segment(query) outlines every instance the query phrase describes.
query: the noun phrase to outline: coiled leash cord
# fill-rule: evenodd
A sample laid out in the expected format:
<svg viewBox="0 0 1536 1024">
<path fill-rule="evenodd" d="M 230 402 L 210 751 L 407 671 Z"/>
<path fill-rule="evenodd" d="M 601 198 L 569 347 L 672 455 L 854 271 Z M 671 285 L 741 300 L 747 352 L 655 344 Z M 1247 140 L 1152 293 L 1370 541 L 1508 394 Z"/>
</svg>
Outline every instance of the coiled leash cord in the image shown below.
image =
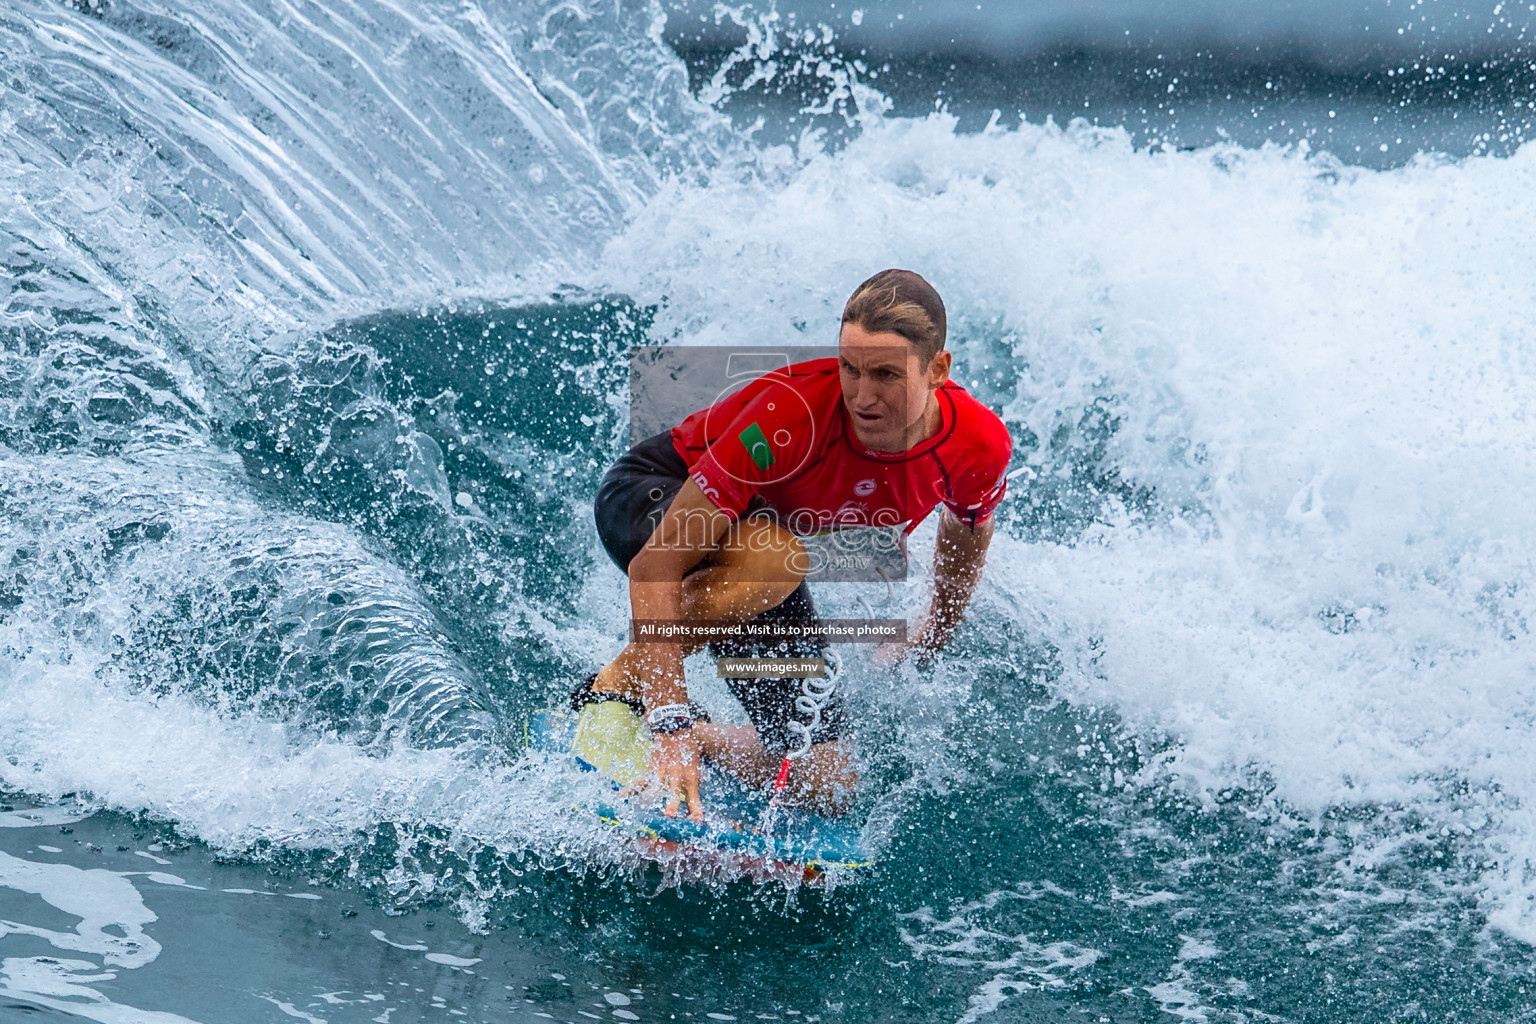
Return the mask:
<svg viewBox="0 0 1536 1024">
<path fill-rule="evenodd" d="M 792 719 L 786 724 L 793 741 L 788 746 L 773 785 L 773 789 L 760 826 L 763 832 L 771 833 L 774 814 L 784 791 L 793 762 L 811 750 L 813 732 L 821 723 L 823 711 L 830 702 L 836 687 L 835 675 L 837 666 L 834 660 L 828 666 L 829 671 L 823 678 L 805 677 L 801 679 L 801 694 L 795 698 L 793 706 L 796 713 L 808 721 Z"/>
</svg>

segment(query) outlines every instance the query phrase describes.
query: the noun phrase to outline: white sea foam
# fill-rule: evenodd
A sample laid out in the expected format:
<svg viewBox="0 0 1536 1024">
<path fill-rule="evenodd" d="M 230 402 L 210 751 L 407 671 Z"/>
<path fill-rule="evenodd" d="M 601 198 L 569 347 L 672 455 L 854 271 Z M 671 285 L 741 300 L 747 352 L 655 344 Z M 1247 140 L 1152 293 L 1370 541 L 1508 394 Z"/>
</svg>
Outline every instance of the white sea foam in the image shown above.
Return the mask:
<svg viewBox="0 0 1536 1024">
<path fill-rule="evenodd" d="M 0 852 L 0 887 L 36 895 L 62 913 L 80 920 L 71 932 L 13 921 L 0 921 L 0 941 L 10 934 L 42 939 L 58 950 L 97 956 L 102 962 L 52 957 L 8 957 L 0 962 L 0 996 L 109 1024 L 192 1024 L 184 1017 L 158 1011 L 143 1010 L 112 1001 L 88 983 L 114 980 L 116 968 L 134 970 L 152 963 L 161 953 L 161 945 L 147 934 L 146 927 L 157 919 L 126 875 L 100 869 L 83 869 L 65 864 L 38 863 Z"/>
<path fill-rule="evenodd" d="M 57 949 L 100 955 L 106 963 L 131 969 L 143 966 L 158 957 L 161 946 L 146 934 L 145 927 L 157 917 L 146 907 L 133 884 L 117 873 L 101 870 L 83 870 L 69 865 L 35 863 L 0 852 L 0 886 L 38 895 L 62 912 L 81 919 L 74 932 L 67 933 L 10 922 L 0 923 L 0 934 L 25 934 L 43 938 Z M 105 929 L 115 926 L 123 935 L 110 935 Z"/>
<path fill-rule="evenodd" d="M 292 1003 L 284 1002 L 270 996 L 262 996 L 264 1000 L 274 1005 L 286 1016 L 299 1019 L 311 1024 L 327 1024 L 327 1020 L 303 1012 L 295 1007 Z"/>
<path fill-rule="evenodd" d="M 49 825 L 64 825 L 83 820 L 90 812 L 66 806 L 53 806 L 0 812 L 0 828 L 25 828 Z"/>
<path fill-rule="evenodd" d="M 982 898 L 950 908 L 950 916 L 942 917 L 927 906 L 901 916 L 901 939 L 917 957 L 938 963 L 976 970 L 989 975 L 970 997 L 966 1011 L 955 1024 L 973 1024 L 998 1009 L 1009 996 L 1032 990 L 1065 988 L 1072 976 L 1092 966 L 1103 955 L 1100 951 L 1067 941 L 1038 942 L 1026 932 L 1012 932 L 996 923 L 999 908 L 1020 900 L 1031 901 L 1058 896 L 1071 898 L 1071 894 L 1048 882 L 992 892 Z"/>
<path fill-rule="evenodd" d="M 0 759 L 0 785 L 41 794 L 86 791 L 103 807 L 144 810 L 176 823 L 219 849 L 247 849 L 262 841 L 297 848 L 345 849 L 385 821 L 439 827 L 513 852 L 535 848 L 553 857 L 612 849 L 612 836 L 569 811 L 585 780 L 560 771 L 536 778 L 537 766 L 491 766 L 445 750 L 425 751 L 402 747 L 384 756 L 371 756 L 351 743 L 303 736 L 284 725 L 251 717 L 228 718 L 192 700 L 116 692 L 99 681 L 87 665 L 25 665 L 0 686 L 0 720 L 5 720 L 7 758 Z"/>
<path fill-rule="evenodd" d="M 634 4 L 596 20 L 578 6 L 534 0 L 527 4 L 312 5 L 298 16 L 286 5 L 212 0 L 189 7 L 148 2 L 118 21 L 50 3 L 22 0 L 1 10 L 0 241 L 9 256 L 0 283 L 0 326 L 30 338 L 0 354 L 0 426 L 26 450 L 6 449 L 0 491 L 33 514 L 0 543 L 4 560 L 60 557 L 54 567 L 28 566 L 29 605 L 6 620 L 0 668 L 4 783 L 37 794 L 87 793 L 101 805 L 161 814 L 217 846 L 347 846 L 385 821 L 470 833 L 517 854 L 536 846 L 524 826 L 550 840 L 541 847 L 556 858 L 599 840 L 548 803 L 550 784 L 439 752 L 370 757 L 353 743 L 303 734 L 260 713 L 225 717 L 200 700 L 135 694 L 114 665 L 114 647 L 150 632 L 140 614 L 177 617 L 161 587 L 196 586 L 200 573 L 265 560 L 294 533 L 294 521 L 257 511 L 237 459 L 208 472 L 210 406 L 222 406 L 264 344 L 268 355 L 337 317 L 467 293 L 540 298 L 590 255 L 667 171 L 711 162 L 724 122 L 687 96 L 685 69 L 650 38 L 654 11 Z M 363 660 L 408 684 L 421 666 L 377 649 L 379 633 L 395 640 L 413 631 L 393 617 L 425 614 L 419 651 L 450 688 L 475 677 L 451 652 L 404 575 L 345 528 L 313 523 L 322 533 L 308 555 L 344 553 L 379 600 L 347 626 L 372 618 Z M 210 542 L 275 530 L 265 554 L 143 548 L 132 560 L 145 575 L 133 582 L 105 567 L 101 530 L 119 527 L 125 506 L 152 516 L 171 505 L 182 537 L 201 519 Z M 168 464 L 116 458 L 122 448 L 167 454 Z M 177 689 L 183 673 L 173 669 L 151 683 Z M 64 486 L 47 497 L 29 488 L 49 478 Z M 455 700 L 416 702 L 431 718 Z M 97 441 L 104 451 L 53 453 Z M 161 652 L 207 649 L 175 640 Z M 329 592 L 331 572 L 309 577 Z"/>
<path fill-rule="evenodd" d="M 1189 962 L 1218 956 L 1220 951 L 1208 942 L 1188 936 L 1181 936 L 1182 944 L 1166 980 L 1145 989 L 1157 1002 L 1162 1011 L 1183 1020 L 1202 1024 L 1209 1019 L 1210 1008 L 1203 1003 L 1199 997 L 1198 984 L 1192 976 L 1189 966 Z"/>
<path fill-rule="evenodd" d="M 606 252 L 605 279 L 643 302 L 661 302 L 660 328 L 688 343 L 832 341 L 841 300 L 869 271 L 892 264 L 920 269 L 945 295 L 961 359 L 1009 361 L 1018 384 L 1000 399 L 1013 430 L 1042 438 L 1009 501 L 1029 503 L 1031 475 L 1070 476 L 1073 465 L 1047 443 L 1099 400 L 1119 422 L 1103 457 L 1123 482 L 1153 491 L 1155 512 L 1143 518 L 1111 503 L 1070 544 L 1004 537 L 995 547 L 979 617 L 1005 615 L 1065 653 L 1064 695 L 1113 708 L 1135 729 L 1179 741 L 1166 771 L 1201 800 L 1259 768 L 1274 781 L 1274 797 L 1307 815 L 1335 805 L 1405 805 L 1484 845 L 1489 919 L 1512 934 L 1536 941 L 1531 866 L 1536 850 L 1536 777 L 1528 755 L 1535 666 L 1536 516 L 1532 516 L 1536 329 L 1533 325 L 1536 145 L 1508 159 L 1420 160 L 1398 171 L 1372 172 L 1282 149 L 1134 152 L 1121 131 L 1025 125 L 961 138 L 938 116 L 873 125 L 841 152 L 786 158 L 781 175 L 674 186 L 648 205 Z"/>
<path fill-rule="evenodd" d="M 423 958 L 429 961 L 454 968 L 466 968 L 482 962 L 482 958 L 468 958 L 458 957 L 450 954 L 435 952 L 428 952 Z"/>
<path fill-rule="evenodd" d="M 47 957 L 7 958 L 0 962 L 0 994 L 76 1017 L 96 1021 L 100 1024 L 198 1024 L 188 1018 L 170 1012 L 140 1009 L 112 1001 L 86 983 L 114 980 L 115 974 L 88 961 Z"/>
</svg>

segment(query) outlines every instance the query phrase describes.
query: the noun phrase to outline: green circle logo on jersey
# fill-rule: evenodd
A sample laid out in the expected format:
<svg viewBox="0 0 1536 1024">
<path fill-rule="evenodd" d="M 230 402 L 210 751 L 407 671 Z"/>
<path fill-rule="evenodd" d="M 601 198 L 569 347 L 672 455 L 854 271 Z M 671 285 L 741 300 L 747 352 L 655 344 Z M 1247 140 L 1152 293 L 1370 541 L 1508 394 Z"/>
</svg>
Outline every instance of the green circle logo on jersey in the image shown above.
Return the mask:
<svg viewBox="0 0 1536 1024">
<path fill-rule="evenodd" d="M 764 433 L 758 423 L 754 422 L 738 435 L 752 460 L 759 470 L 767 470 L 774 464 L 775 460 L 774 454 Z"/>
</svg>

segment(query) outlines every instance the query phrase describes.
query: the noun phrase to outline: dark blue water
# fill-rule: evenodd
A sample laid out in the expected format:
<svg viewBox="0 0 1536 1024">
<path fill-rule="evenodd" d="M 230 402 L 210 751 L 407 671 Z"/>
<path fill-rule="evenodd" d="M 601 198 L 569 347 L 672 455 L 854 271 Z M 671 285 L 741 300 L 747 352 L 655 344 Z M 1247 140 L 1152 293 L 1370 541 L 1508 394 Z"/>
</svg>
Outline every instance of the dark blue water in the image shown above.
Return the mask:
<svg viewBox="0 0 1536 1024">
<path fill-rule="evenodd" d="M 892 3 L 870 9 L 805 0 L 780 5 L 772 15 L 722 14 L 703 3 L 682 3 L 666 25 L 665 39 L 687 63 L 694 89 L 733 88 L 722 107 L 745 126 L 766 112 L 759 138 L 792 139 L 819 120 L 811 109 L 837 100 L 836 67 L 854 61 L 899 115 L 921 117 L 939 108 L 953 114 L 964 131 L 979 131 L 995 116 L 1011 126 L 1018 118 L 1065 125 L 1075 120 L 1125 129 L 1137 146 L 1177 149 L 1221 144 L 1306 146 L 1367 167 L 1396 167 L 1425 152 L 1509 155 L 1536 130 L 1536 63 L 1530 54 L 1536 23 L 1527 5 L 1393 4 L 1384 0 L 1319 5 L 1187 4 L 1174 8 L 1140 5 L 1076 12 L 1034 4 Z M 772 72 L 755 54 L 772 40 Z"/>
<path fill-rule="evenodd" d="M 120 1021 L 710 1020 L 901 1021 L 1507 1021 L 1531 1019 L 1532 686 L 1529 401 L 1536 386 L 1530 70 L 1520 28 L 1402 85 L 1397 70 L 1433 53 L 1267 27 L 1254 56 L 1175 18 L 1120 47 L 1099 31 L 978 41 L 955 12 L 929 11 L 932 47 L 876 22 L 735 44 L 776 24 L 749 10 L 689 32 L 699 12 L 646 6 L 26 2 L 0 16 L 0 1018 Z M 1014 474 L 981 594 L 954 648 L 932 669 L 883 673 L 849 652 L 847 680 L 865 781 L 856 814 L 876 863 L 866 880 L 818 890 L 662 874 L 577 810 L 584 780 L 520 755 L 519 724 L 617 651 L 627 623 L 624 580 L 598 547 L 589 508 L 599 476 L 628 442 L 627 355 L 635 344 L 826 344 L 847 290 L 888 263 L 922 269 L 947 297 L 957 378 L 1010 425 Z M 925 603 L 930 523 L 904 586 L 820 585 L 828 615 L 917 616 Z M 694 693 L 723 717 L 740 714 L 703 660 L 689 666 Z"/>
</svg>

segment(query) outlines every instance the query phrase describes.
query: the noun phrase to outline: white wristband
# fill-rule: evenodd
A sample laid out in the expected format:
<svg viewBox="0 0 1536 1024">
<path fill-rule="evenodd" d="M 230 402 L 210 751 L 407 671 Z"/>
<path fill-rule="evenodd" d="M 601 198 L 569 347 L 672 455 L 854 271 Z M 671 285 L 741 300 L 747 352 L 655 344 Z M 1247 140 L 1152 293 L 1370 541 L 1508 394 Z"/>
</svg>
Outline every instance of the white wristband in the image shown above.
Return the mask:
<svg viewBox="0 0 1536 1024">
<path fill-rule="evenodd" d="M 680 718 L 684 719 L 691 723 L 693 719 L 692 711 L 687 704 L 675 703 L 661 706 L 649 712 L 646 717 L 647 724 L 654 729 L 662 722 L 669 719 Z"/>
</svg>

